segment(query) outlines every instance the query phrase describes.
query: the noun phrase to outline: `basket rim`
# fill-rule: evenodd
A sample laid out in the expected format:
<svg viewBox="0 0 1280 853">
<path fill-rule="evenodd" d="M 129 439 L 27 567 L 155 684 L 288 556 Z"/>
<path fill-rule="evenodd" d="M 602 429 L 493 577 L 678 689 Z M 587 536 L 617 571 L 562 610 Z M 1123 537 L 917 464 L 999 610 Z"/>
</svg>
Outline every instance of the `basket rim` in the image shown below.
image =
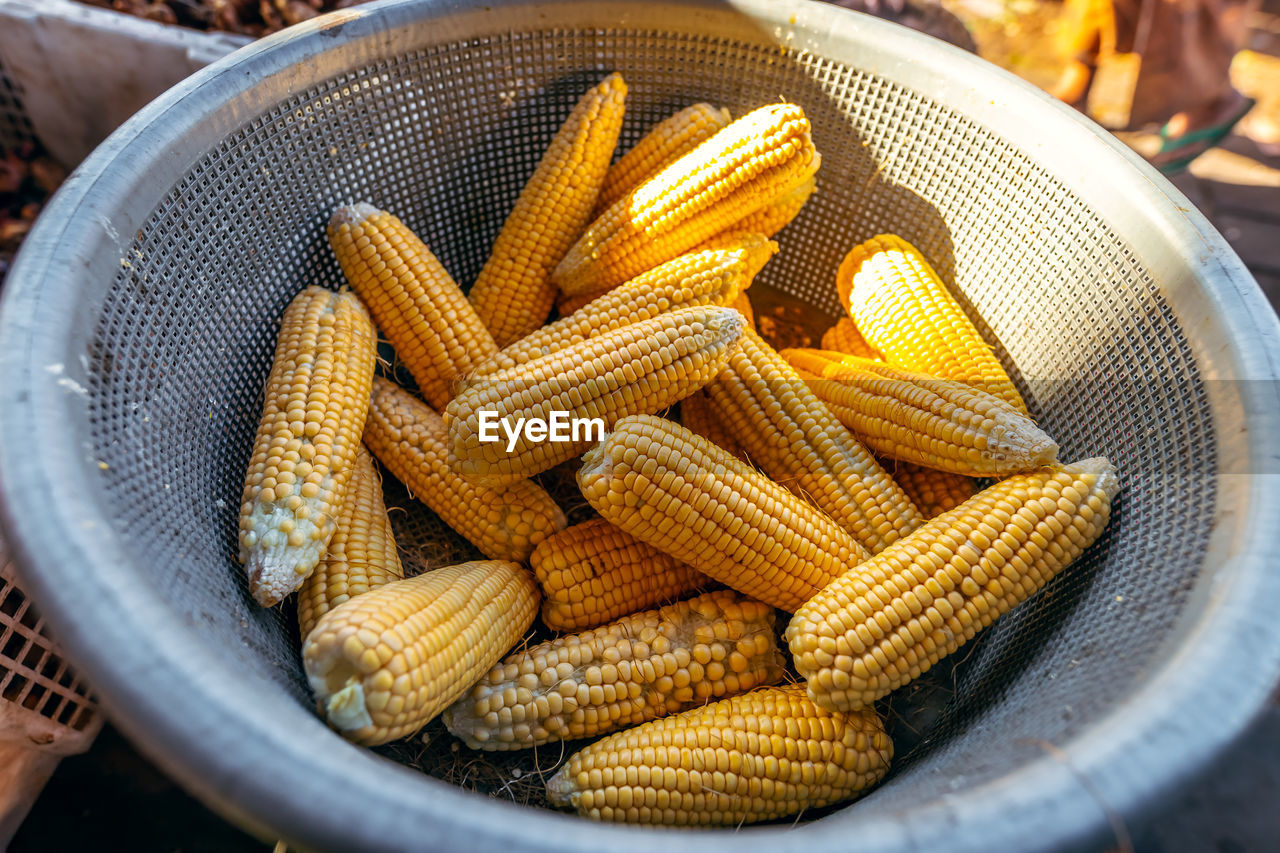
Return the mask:
<svg viewBox="0 0 1280 853">
<path fill-rule="evenodd" d="M 863 849 L 1058 849 L 1108 841 L 1111 816 L 1139 817 L 1238 736 L 1261 709 L 1280 674 L 1280 620 L 1267 620 L 1265 602 L 1280 604 L 1280 575 L 1269 548 L 1280 510 L 1271 439 L 1280 423 L 1280 324 L 1244 266 L 1202 215 L 1157 172 L 1102 130 L 1024 82 L 969 54 L 899 26 L 810 0 L 672 0 L 663 4 L 489 0 L 493 32 L 508 32 L 514 20 L 546 14 L 545 30 L 559 21 L 698 21 L 757 31 L 757 39 L 790 28 L 816 50 L 833 43 L 874 45 L 874 56 L 912 55 L 914 74 L 958 76 L 1001 92 L 991 108 L 1027 110 L 1023 147 L 1052 127 L 1061 147 L 1077 146 L 1135 201 L 1161 213 L 1155 224 L 1188 247 L 1179 258 L 1214 286 L 1204 293 L 1232 344 L 1214 356 L 1216 375 L 1256 381 L 1234 383 L 1249 425 L 1238 447 L 1247 454 L 1246 480 L 1238 482 L 1239 535 L 1213 579 L 1212 596 L 1177 650 L 1131 698 L 1061 749 L 1000 778 L 897 814 L 851 807 L 805 827 L 749 827 L 731 834 L 616 827 L 478 797 L 347 744 L 319 724 L 302 732 L 284 722 L 299 709 L 284 691 L 209 654 L 193 631 L 129 569 L 122 544 L 96 506 L 83 451 L 60 424 L 75 385 L 49 382 L 48 364 L 75 365 L 61 335 L 70 323 L 92 321 L 77 294 L 75 268 L 89 265 L 92 245 L 137 228 L 119 204 L 140 186 L 167 191 L 143 151 L 166 151 L 209 120 L 207 94 L 249 101 L 213 118 L 226 125 L 257 114 L 252 89 L 269 75 L 283 75 L 304 90 L 338 45 L 380 51 L 430 20 L 444 42 L 481 18 L 474 3 L 388 0 L 325 16 L 244 48 L 185 80 L 127 122 L 72 175 L 34 227 L 9 277 L 0 311 L 0 518 L 23 579 L 68 656 L 93 686 L 108 714 L 148 755 L 215 810 L 258 834 L 319 848 L 498 847 L 547 850 L 648 849 L 663 841 L 712 849 L 846 847 L 852 829 Z M 246 708 L 215 688 L 234 684 L 260 701 Z M 135 626 L 149 626 L 140 644 Z"/>
</svg>

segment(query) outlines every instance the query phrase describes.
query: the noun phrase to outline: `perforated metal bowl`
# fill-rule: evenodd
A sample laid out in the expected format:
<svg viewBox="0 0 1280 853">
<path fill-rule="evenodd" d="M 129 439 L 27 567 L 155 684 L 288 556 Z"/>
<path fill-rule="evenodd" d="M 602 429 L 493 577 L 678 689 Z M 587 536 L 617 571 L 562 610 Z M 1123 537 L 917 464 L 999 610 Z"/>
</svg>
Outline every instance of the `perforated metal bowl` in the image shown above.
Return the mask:
<svg viewBox="0 0 1280 853">
<path fill-rule="evenodd" d="M 1177 191 L 1094 126 L 980 60 L 909 31 L 813 2 L 491 3 L 480 5 L 398 2 L 359 8 L 263 41 L 192 77 L 122 128 L 68 182 L 35 229 L 7 285 L 0 322 L 0 474 L 5 525 L 34 596 L 113 717 L 150 755 L 221 812 L 261 833 L 320 847 L 602 850 L 697 844 L 701 850 L 1034 848 L 1106 842 L 1112 818 L 1130 819 L 1216 754 L 1256 712 L 1280 670 L 1280 568 L 1272 555 L 1280 514 L 1274 463 L 1280 326 L 1241 263 Z M 615 68 L 631 83 L 624 146 L 673 109 L 701 99 L 742 111 L 782 96 L 807 108 L 823 158 L 821 186 L 761 279 L 834 314 L 833 273 L 849 245 L 892 229 L 920 245 L 981 321 L 1038 418 L 1070 458 L 1106 453 L 1120 469 L 1125 489 L 1108 534 L 1080 564 L 998 625 L 931 683 L 946 701 L 908 721 L 918 731 L 887 782 L 864 800 L 808 823 L 696 835 L 591 825 L 573 817 L 472 794 L 340 740 L 313 714 L 287 620 L 250 602 L 234 557 L 237 500 L 280 310 L 303 285 L 341 282 L 322 231 L 332 207 L 363 198 L 395 211 L 428 239 L 458 280 L 469 283 L 542 148 L 579 92 Z"/>
</svg>

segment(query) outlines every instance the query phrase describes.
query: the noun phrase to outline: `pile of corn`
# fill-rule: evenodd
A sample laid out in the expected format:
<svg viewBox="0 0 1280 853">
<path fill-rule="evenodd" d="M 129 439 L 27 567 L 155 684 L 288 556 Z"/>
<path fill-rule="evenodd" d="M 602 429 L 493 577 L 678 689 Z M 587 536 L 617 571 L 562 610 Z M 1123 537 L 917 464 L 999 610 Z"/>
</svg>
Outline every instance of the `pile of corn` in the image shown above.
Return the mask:
<svg viewBox="0 0 1280 853">
<path fill-rule="evenodd" d="M 585 94 L 567 118 L 520 196 L 478 278 L 465 295 L 421 239 L 390 213 L 361 202 L 334 211 L 327 235 L 351 288 L 303 290 L 284 315 L 242 503 L 240 553 L 254 598 L 271 607 L 296 590 L 306 673 L 326 721 L 353 741 L 372 746 L 411 735 L 440 714 L 449 731 L 475 750 L 516 750 L 567 739 L 600 738 L 569 756 L 546 785 L 550 800 L 600 820 L 677 825 L 739 825 L 851 800 L 886 775 L 893 749 L 874 702 L 920 675 L 1068 567 L 1103 532 L 1119 483 L 1106 458 L 1063 463 L 987 345 L 918 251 L 887 234 L 852 248 L 834 278 L 847 313 L 816 349 L 775 351 L 752 327 L 746 289 L 778 246 L 772 240 L 812 195 L 820 159 L 800 106 L 773 103 L 731 122 L 726 112 L 701 103 L 671 116 L 612 166 L 627 87 L 616 73 Z M 488 558 L 404 578 L 372 458 Z M 486 441 L 484 417 L 530 423 L 556 412 L 603 421 L 608 433 L 552 442 L 527 431 Z M 534 476 L 580 456 L 577 486 L 598 517 L 574 527 Z M 375 342 L 381 333 L 415 381 L 416 394 L 375 375 Z M 518 649 L 538 614 L 557 639 Z"/>
</svg>

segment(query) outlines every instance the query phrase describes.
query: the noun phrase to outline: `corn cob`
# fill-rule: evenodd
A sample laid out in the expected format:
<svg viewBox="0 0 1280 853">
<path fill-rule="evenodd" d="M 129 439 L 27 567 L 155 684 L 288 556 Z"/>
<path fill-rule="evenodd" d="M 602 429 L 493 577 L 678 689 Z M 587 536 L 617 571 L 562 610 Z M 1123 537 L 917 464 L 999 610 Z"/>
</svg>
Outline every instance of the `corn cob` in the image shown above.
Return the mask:
<svg viewBox="0 0 1280 853">
<path fill-rule="evenodd" d="M 375 380 L 364 440 L 385 467 L 406 485 L 412 494 L 489 558 L 525 562 L 537 544 L 566 525 L 565 516 L 545 490 L 529 480 L 515 481 L 499 488 L 473 484 L 452 471 L 448 446 L 448 431 L 441 417 L 406 391 L 379 377 Z"/>
<path fill-rule="evenodd" d="M 580 455 L 618 418 L 633 414 L 661 411 L 713 379 L 737 343 L 742 331 L 742 316 L 728 307 L 697 306 L 666 313 L 569 346 L 553 354 L 490 375 L 463 390 L 447 408 L 450 442 L 457 472 L 478 482 L 500 485 L 531 476 Z M 523 428 L 528 422 L 555 425 L 550 418 L 563 415 L 565 441 L 553 440 L 547 432 L 532 432 Z M 587 435 L 591 429 L 569 431 L 568 423 L 577 427 L 596 422 L 595 436 Z M 495 440 L 484 441 L 482 413 Z M 516 435 L 509 440 L 497 423 L 505 423 Z"/>
<path fill-rule="evenodd" d="M 755 324 L 755 316 L 749 299 L 747 293 L 741 293 L 731 305 L 734 309 L 739 311 L 743 316 L 746 323 L 746 327 L 752 331 L 758 331 Z"/>
<path fill-rule="evenodd" d="M 593 290 L 571 296 L 561 295 L 557 298 L 556 309 L 557 313 L 561 319 L 570 316 L 604 295 L 611 292 L 614 288 L 604 288 L 606 289 Z"/>
<path fill-rule="evenodd" d="M 717 445 L 739 459 L 749 462 L 749 457 L 739 441 L 723 423 L 713 409 L 706 388 L 702 388 L 680 402 L 680 423 L 693 432 Z"/>
<path fill-rule="evenodd" d="M 809 175 L 771 204 L 743 218 L 733 228 L 757 232 L 772 238 L 794 220 L 816 189 L 816 177 Z"/>
<path fill-rule="evenodd" d="M 328 234 L 331 246 L 351 286 L 364 301 L 377 324 L 411 374 L 425 400 L 436 409 L 442 409 L 451 396 L 451 382 L 497 351 L 493 338 L 449 274 L 418 237 L 391 214 L 364 203 L 339 208 L 331 218 Z"/>
<path fill-rule="evenodd" d="M 1034 593 L 1078 557 L 1104 531 L 1119 484 L 1113 468 L 1105 458 L 1094 458 L 1066 466 L 1056 465 L 1000 481 L 832 583 L 796 612 L 785 633 L 799 673 L 806 678 L 809 697 L 822 707 L 843 712 L 864 707 L 919 675 Z"/>
<path fill-rule="evenodd" d="M 873 360 L 883 360 L 881 354 L 868 344 L 862 336 L 853 320 L 847 316 L 839 320 L 823 334 L 820 344 L 822 349 L 865 358 Z"/>
<path fill-rule="evenodd" d="M 597 518 L 567 528 L 548 537 L 535 548 L 530 559 L 530 566 L 543 593 L 542 621 L 556 631 L 573 631 L 594 627 L 665 601 L 672 600 L 709 583 L 709 579 L 666 554 L 636 539 L 607 521 Z"/>
<path fill-rule="evenodd" d="M 515 562 L 475 561 L 438 569 L 408 579 L 396 581 L 343 603 L 322 617 L 303 645 L 302 656 L 308 680 L 326 720 L 346 737 L 364 745 L 378 745 L 414 733 L 465 692 L 495 661 L 520 640 L 537 614 L 538 590 L 528 572 Z"/>
<path fill-rule="evenodd" d="M 759 109 L 736 121 L 610 206 L 592 223 L 559 264 L 551 277 L 564 294 L 571 295 L 614 286 L 682 253 L 722 231 L 727 231 L 744 217 L 771 204 L 819 167 L 819 158 L 809 135 L 809 122 L 798 105 L 778 104 Z"/>
<path fill-rule="evenodd" d="M 1003 400 L 964 383 L 945 380 L 889 364 L 815 350 L 786 350 L 783 356 L 807 378 L 812 389 L 840 421 L 878 454 L 935 469 L 970 476 L 1004 476 L 1055 461 L 1059 447 L 1025 415 Z"/>
<path fill-rule="evenodd" d="M 740 288 L 740 292 L 745 292 L 755 278 L 774 254 L 778 253 L 778 244 L 761 232 L 736 227 L 732 229 L 721 232 L 708 239 L 690 251 L 692 253 L 721 250 L 739 250 L 742 246 L 757 247 L 767 247 L 767 251 L 756 251 L 747 255 L 743 274 L 746 284 Z"/>
<path fill-rule="evenodd" d="M 595 210 L 597 215 L 645 181 L 711 137 L 730 123 L 729 110 L 718 109 L 707 103 L 698 103 L 677 112 L 653 127 L 636 145 L 609 168 L 600 191 Z"/>
<path fill-rule="evenodd" d="M 577 479 L 584 496 L 600 515 L 631 534 L 722 583 L 790 613 L 849 568 L 864 560 L 868 553 L 832 519 L 718 446 L 673 422 L 649 415 L 619 420 L 609 437 L 585 454 Z"/>
<path fill-rule="evenodd" d="M 871 553 L 877 553 L 921 525 L 925 519 L 875 458 L 836 418 L 778 353 L 753 332 L 746 332 L 739 347 L 715 381 L 706 387 L 715 414 L 742 446 L 750 458 L 772 478 L 828 514 Z"/>
<path fill-rule="evenodd" d="M 304 640 L 322 615 L 348 599 L 405 577 L 383 500 L 380 484 L 368 451 L 360 445 L 350 484 L 332 537 L 322 561 L 300 587 L 297 604 L 300 635 Z"/>
<path fill-rule="evenodd" d="M 251 595 L 263 606 L 273 606 L 296 589 L 317 566 L 335 529 L 355 463 L 376 360 L 376 331 L 365 309 L 352 292 L 337 293 L 315 286 L 304 289 L 289 304 L 282 319 L 272 366 L 265 388 L 263 410 L 243 488 L 239 530 L 239 559 L 247 571 Z"/>
<path fill-rule="evenodd" d="M 715 255 L 704 255 L 703 253 L 727 250 L 742 251 L 744 247 L 752 249 L 743 256 L 744 265 L 740 269 L 741 284 L 740 291 L 745 291 L 770 258 L 777 252 L 777 244 L 771 241 L 764 235 L 753 231 L 735 228 L 718 234 L 672 260 L 659 265 L 652 270 L 643 273 L 630 281 L 640 281 L 660 274 L 665 275 L 671 268 L 667 265 L 679 263 L 682 258 L 697 257 L 714 260 Z M 561 296 L 557 303 L 557 309 L 563 317 L 569 315 L 624 284 L 616 287 L 607 287 L 570 296 Z"/>
<path fill-rule="evenodd" d="M 594 630 L 563 636 L 509 656 L 497 664 L 464 696 L 443 713 L 448 730 L 475 749 L 506 750 L 526 748 L 554 741 L 590 737 L 652 719 L 782 679 L 784 662 L 776 642 L 775 613 L 766 605 L 723 589 L 682 602 L 628 616 Z"/>
<path fill-rule="evenodd" d="M 894 751 L 879 715 L 872 708 L 845 714 L 825 711 L 806 698 L 800 685 L 767 688 L 723 700 L 609 736 L 573 754 L 546 785 L 551 804 L 575 808 L 581 816 L 603 821 L 670 826 L 735 826 L 779 817 L 848 800 L 877 783 L 887 772 Z"/>
<path fill-rule="evenodd" d="M 683 307 L 702 305 L 728 306 L 749 285 L 754 274 L 777 249 L 777 245 L 759 235 L 742 233 L 724 247 L 682 255 L 594 299 L 581 309 L 540 329 L 508 346 L 476 368 L 468 377 L 468 381 L 557 352 L 568 346 L 642 320 Z"/>
<path fill-rule="evenodd" d="M 927 261 L 914 246 L 895 235 L 880 235 L 853 248 L 840 264 L 836 279 L 840 299 L 868 343 L 891 363 L 942 378 L 970 384 L 1009 403 L 1025 415 L 1027 407 L 989 345 L 979 334 Z"/>
<path fill-rule="evenodd" d="M 614 73 L 583 95 L 550 144 L 495 241 L 489 258 L 467 297 L 500 348 L 543 326 L 559 291 L 548 279 L 551 271 L 591 219 L 592 213 L 621 129 L 627 88 L 620 74 Z"/>
<path fill-rule="evenodd" d="M 926 518 L 933 518 L 962 504 L 979 491 L 977 482 L 970 477 L 923 467 L 906 462 L 892 460 L 884 466 L 893 476 Z"/>
</svg>

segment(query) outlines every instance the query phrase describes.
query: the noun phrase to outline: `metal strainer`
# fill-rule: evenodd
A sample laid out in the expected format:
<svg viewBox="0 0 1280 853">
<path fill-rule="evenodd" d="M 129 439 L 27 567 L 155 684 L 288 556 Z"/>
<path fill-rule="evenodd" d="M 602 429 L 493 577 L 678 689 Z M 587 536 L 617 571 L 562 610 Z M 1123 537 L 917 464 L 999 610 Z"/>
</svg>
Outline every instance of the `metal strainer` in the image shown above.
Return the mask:
<svg viewBox="0 0 1280 853">
<path fill-rule="evenodd" d="M 1215 232 L 1170 185 L 1104 134 L 1030 87 L 958 50 L 880 21 L 811 2 L 489 2 L 484 5 L 398 1 L 360 7 L 254 44 L 181 84 L 121 129 L 70 179 L 36 227 L 7 285 L 0 324 L 0 475 L 5 523 L 32 594 L 113 718 L 146 752 L 217 809 L 250 828 L 316 847 L 634 849 L 697 843 L 701 849 L 998 849 L 1105 843 L 1113 820 L 1133 817 L 1215 755 L 1259 709 L 1280 670 L 1280 578 L 1271 540 L 1280 524 L 1275 457 L 1280 326 L 1248 273 Z M 851 244 L 891 229 L 919 245 L 972 311 L 1065 458 L 1107 454 L 1125 485 L 1110 531 L 1085 560 L 985 635 L 935 686 L 954 697 L 912 722 L 919 734 L 886 784 L 858 803 L 807 823 L 695 835 L 609 827 L 468 793 L 344 742 L 313 715 L 289 623 L 251 603 L 234 557 L 239 492 L 280 311 L 302 286 L 341 282 L 322 229 L 334 206 L 362 199 L 396 212 L 428 241 L 459 282 L 470 282 L 543 147 L 581 90 L 616 69 L 630 82 L 624 146 L 676 108 L 704 99 L 735 112 L 785 97 L 806 107 L 823 160 L 819 188 L 760 280 L 834 316 L 834 269 Z"/>
</svg>

